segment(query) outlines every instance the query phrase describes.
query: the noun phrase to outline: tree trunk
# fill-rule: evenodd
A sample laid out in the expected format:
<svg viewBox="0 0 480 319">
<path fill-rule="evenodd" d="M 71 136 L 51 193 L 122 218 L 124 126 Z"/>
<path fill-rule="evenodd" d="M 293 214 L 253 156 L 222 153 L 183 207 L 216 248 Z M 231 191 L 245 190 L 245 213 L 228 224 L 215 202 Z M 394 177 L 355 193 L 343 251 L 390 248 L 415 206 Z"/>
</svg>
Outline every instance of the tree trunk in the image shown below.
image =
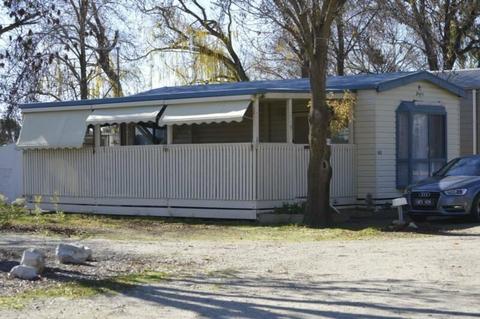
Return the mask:
<svg viewBox="0 0 480 319">
<path fill-rule="evenodd" d="M 330 225 L 330 182 L 332 174 L 330 163 L 330 146 L 327 145 L 327 140 L 329 129 L 328 123 L 330 123 L 330 112 L 326 103 L 326 80 L 327 58 L 327 41 L 318 41 L 316 52 L 310 66 L 311 73 L 310 78 L 310 82 L 312 93 L 312 103 L 309 114 L 309 137 L 310 151 L 308 173 L 308 196 L 305 219 L 305 223 L 312 227 L 324 227 Z M 327 31 L 323 32 L 323 39 L 328 39 L 329 32 Z"/>
<path fill-rule="evenodd" d="M 79 4 L 79 8 L 78 10 L 79 14 L 78 19 L 78 23 L 79 29 L 78 29 L 80 52 L 79 56 L 80 78 L 80 99 L 88 99 L 88 89 L 87 66 L 86 39 L 86 29 L 88 9 L 88 0 L 81 0 Z"/>
<path fill-rule="evenodd" d="M 301 78 L 308 78 L 310 74 L 310 63 L 306 53 L 304 49 L 300 49 L 299 54 L 297 54 L 297 55 L 300 60 L 300 74 Z"/>
<path fill-rule="evenodd" d="M 345 73 L 345 62 L 346 56 L 345 49 L 344 28 L 343 17 L 340 13 L 336 19 L 336 24 L 338 40 L 338 45 L 336 57 L 336 63 L 337 75 L 342 77 Z"/>
</svg>

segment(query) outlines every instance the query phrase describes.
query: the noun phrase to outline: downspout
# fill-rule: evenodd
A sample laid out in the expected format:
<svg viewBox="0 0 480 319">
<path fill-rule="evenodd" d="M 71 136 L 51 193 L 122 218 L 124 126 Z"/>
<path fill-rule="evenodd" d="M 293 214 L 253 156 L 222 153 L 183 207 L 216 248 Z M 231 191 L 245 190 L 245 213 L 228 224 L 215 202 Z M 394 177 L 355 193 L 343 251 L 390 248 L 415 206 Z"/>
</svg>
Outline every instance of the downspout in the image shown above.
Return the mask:
<svg viewBox="0 0 480 319">
<path fill-rule="evenodd" d="M 477 148 L 477 124 L 478 126 L 477 119 L 477 90 L 473 88 L 472 93 L 472 110 L 473 116 L 472 114 L 473 128 L 473 154 L 477 154 L 478 153 Z"/>
</svg>

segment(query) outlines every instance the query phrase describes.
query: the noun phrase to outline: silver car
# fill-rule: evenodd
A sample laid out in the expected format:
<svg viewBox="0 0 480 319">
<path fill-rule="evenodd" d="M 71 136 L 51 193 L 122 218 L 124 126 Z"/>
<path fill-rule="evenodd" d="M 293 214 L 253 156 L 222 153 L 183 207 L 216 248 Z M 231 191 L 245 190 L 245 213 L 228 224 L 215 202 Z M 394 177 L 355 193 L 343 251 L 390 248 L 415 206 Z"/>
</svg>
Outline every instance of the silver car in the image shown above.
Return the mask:
<svg viewBox="0 0 480 319">
<path fill-rule="evenodd" d="M 474 221 L 480 221 L 480 156 L 468 156 L 457 158 L 449 162 L 429 178 L 407 187 L 405 194 L 409 205 L 408 215 L 415 221 L 423 221 L 429 216 L 468 216 Z"/>
</svg>

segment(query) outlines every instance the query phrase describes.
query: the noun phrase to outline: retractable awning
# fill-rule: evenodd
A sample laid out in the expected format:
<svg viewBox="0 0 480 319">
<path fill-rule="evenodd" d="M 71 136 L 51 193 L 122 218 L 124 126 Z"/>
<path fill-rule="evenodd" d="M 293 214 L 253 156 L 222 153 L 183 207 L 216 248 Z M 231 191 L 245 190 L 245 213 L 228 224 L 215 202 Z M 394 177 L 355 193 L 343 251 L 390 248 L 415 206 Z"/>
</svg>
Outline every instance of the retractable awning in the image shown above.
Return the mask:
<svg viewBox="0 0 480 319">
<path fill-rule="evenodd" d="M 17 143 L 17 147 L 22 148 L 80 148 L 83 144 L 87 126 L 86 119 L 91 112 L 90 110 L 78 110 L 74 111 L 63 111 L 41 112 L 24 113 L 23 118 L 23 123 L 19 139 Z"/>
<path fill-rule="evenodd" d="M 230 122 L 234 121 L 241 122 L 251 102 L 251 99 L 243 99 L 245 100 L 224 101 L 188 103 L 176 104 L 168 105 L 161 117 L 158 125 L 173 125 L 192 124 L 211 123 Z"/>
<path fill-rule="evenodd" d="M 145 106 L 143 107 L 135 107 L 113 108 L 95 109 L 88 117 L 86 121 L 88 125 L 97 125 L 121 123 L 125 123 L 156 122 L 158 115 L 165 106 Z"/>
</svg>

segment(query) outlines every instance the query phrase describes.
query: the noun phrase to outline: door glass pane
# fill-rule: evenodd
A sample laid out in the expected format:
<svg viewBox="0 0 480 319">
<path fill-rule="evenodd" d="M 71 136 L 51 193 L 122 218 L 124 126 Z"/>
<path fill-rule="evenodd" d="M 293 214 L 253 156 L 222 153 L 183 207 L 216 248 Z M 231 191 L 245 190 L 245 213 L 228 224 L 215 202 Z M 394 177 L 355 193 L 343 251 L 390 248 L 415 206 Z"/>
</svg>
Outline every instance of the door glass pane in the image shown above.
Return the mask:
<svg viewBox="0 0 480 319">
<path fill-rule="evenodd" d="M 398 118 L 398 123 L 397 121 L 398 129 L 397 127 L 398 137 L 398 158 L 401 159 L 408 159 L 408 140 L 409 130 L 408 117 L 408 113 L 403 112 L 397 114 Z"/>
<path fill-rule="evenodd" d="M 428 159 L 428 116 L 425 114 L 415 113 L 417 114 L 413 114 L 412 133 L 412 159 Z"/>
<path fill-rule="evenodd" d="M 429 142 L 430 146 L 429 150 L 430 154 L 430 158 L 437 159 L 445 157 L 445 123 L 444 119 L 445 119 L 444 115 L 429 115 Z"/>
<path fill-rule="evenodd" d="M 429 177 L 430 171 L 429 163 L 418 162 L 414 162 L 412 165 L 412 183 L 414 183 L 420 181 Z"/>
</svg>

